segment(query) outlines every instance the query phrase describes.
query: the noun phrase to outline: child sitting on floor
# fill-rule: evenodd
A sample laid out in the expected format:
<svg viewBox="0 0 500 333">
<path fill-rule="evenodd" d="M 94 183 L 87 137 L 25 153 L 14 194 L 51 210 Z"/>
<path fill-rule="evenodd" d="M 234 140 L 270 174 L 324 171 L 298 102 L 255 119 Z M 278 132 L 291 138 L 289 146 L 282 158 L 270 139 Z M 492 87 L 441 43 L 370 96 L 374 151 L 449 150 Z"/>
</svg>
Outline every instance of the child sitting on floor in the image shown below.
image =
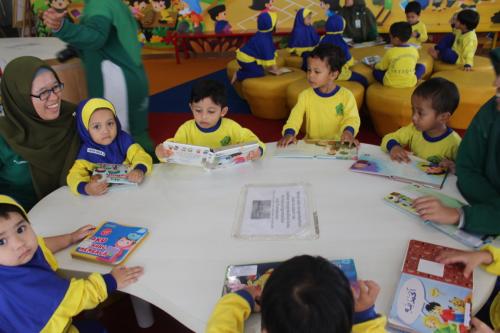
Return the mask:
<svg viewBox="0 0 500 333">
<path fill-rule="evenodd" d="M 419 45 L 427 41 L 428 37 L 426 28 L 425 24 L 421 21 L 419 21 L 421 13 L 421 6 L 419 2 L 415 1 L 411 1 L 405 6 L 405 11 L 407 22 L 411 25 L 412 29 L 412 33 L 411 37 L 408 42 L 412 44 Z"/>
<path fill-rule="evenodd" d="M 477 26 L 479 22 L 479 14 L 473 10 L 467 9 L 459 12 L 456 18 L 454 25 L 455 29 L 460 31 L 455 37 L 452 44 L 450 43 L 451 39 L 447 38 L 448 45 L 441 43 L 433 48 L 429 48 L 429 53 L 434 59 L 438 59 L 446 63 L 452 64 L 463 65 L 463 68 L 466 72 L 472 70 L 474 58 L 478 43 L 476 34 L 474 30 Z"/>
<path fill-rule="evenodd" d="M 212 80 L 203 80 L 195 83 L 192 90 L 189 104 L 193 115 L 194 119 L 188 121 L 179 127 L 173 138 L 167 140 L 172 142 L 216 148 L 229 145 L 238 144 L 255 141 L 259 142 L 259 148 L 254 151 L 250 152 L 247 158 L 251 160 L 259 159 L 263 154 L 265 150 L 265 146 L 253 132 L 248 129 L 242 127 L 234 121 L 224 117 L 228 113 L 227 98 L 227 94 L 224 86 L 220 82 Z M 163 160 L 173 154 L 173 151 L 164 148 L 163 144 L 159 144 L 156 148 L 156 154 L 159 159 Z"/>
<path fill-rule="evenodd" d="M 360 127 L 360 119 L 355 99 L 350 90 L 334 84 L 345 62 L 340 48 L 330 44 L 321 44 L 313 50 L 308 59 L 307 79 L 311 87 L 301 92 L 298 98 L 297 104 L 293 108 L 287 121 L 283 128 L 283 136 L 278 142 L 278 147 L 284 147 L 291 143 L 296 141 L 296 137 L 302 125 L 305 115 L 306 127 L 306 139 L 338 140 L 355 144 L 359 144 L 355 137 Z"/>
<path fill-rule="evenodd" d="M 403 147 L 407 146 L 417 156 L 431 162 L 454 170 L 454 163 L 461 140 L 460 136 L 446 125 L 459 103 L 459 93 L 455 84 L 443 78 L 431 78 L 418 86 L 412 95 L 411 101 L 413 110 L 412 123 L 392 133 L 385 135 L 382 141 L 381 147 L 383 151 L 389 152 L 391 159 L 400 162 L 410 162 L 409 154 Z"/>
<path fill-rule="evenodd" d="M 312 11 L 306 8 L 302 8 L 297 11 L 294 23 L 290 38 L 288 42 L 288 47 L 287 49 L 290 54 L 294 54 L 298 56 L 302 56 L 302 53 L 306 51 L 311 51 L 319 42 L 319 36 L 315 29 L 312 25 Z"/>
<path fill-rule="evenodd" d="M 77 128 L 82 144 L 76 160 L 67 177 L 67 183 L 73 193 L 85 195 L 101 195 L 107 192 L 108 184 L 98 177 L 92 177 L 92 173 L 98 164 L 124 164 L 132 167 L 127 176 L 128 180 L 135 183 L 141 183 L 146 173 L 152 171 L 152 159 L 139 144 L 133 142 L 132 137 L 121 129 L 120 123 L 113 105 L 107 100 L 100 98 L 93 98 L 81 102 L 76 113 Z"/>
<path fill-rule="evenodd" d="M 386 51 L 381 61 L 375 65 L 373 75 L 376 80 L 386 86 L 398 88 L 414 87 L 419 79 L 425 74 L 425 66 L 417 63 L 419 56 L 418 50 L 414 47 L 407 44 L 412 33 L 412 29 L 409 23 L 405 22 L 395 22 L 390 27 L 390 39 L 393 46 Z"/>
<path fill-rule="evenodd" d="M 272 333 L 288 332 L 303 333 L 309 332 L 320 333 L 334 332 L 339 333 L 370 333 L 385 332 L 386 319 L 375 312 L 374 305 L 380 289 L 374 281 L 359 281 L 359 292 L 354 296 L 349 282 L 341 270 L 323 258 L 304 255 L 292 258 L 278 266 L 273 272 L 262 290 L 255 287 L 248 287 L 237 292 L 228 294 L 221 298 L 213 311 L 206 329 L 206 333 L 227 332 L 244 332 L 244 321 L 249 317 L 252 311 L 261 312 L 261 332 Z"/>
<path fill-rule="evenodd" d="M 113 268 L 110 274 L 93 273 L 85 279 L 73 279 L 69 281 L 59 276 L 56 272 L 58 268 L 54 254 L 80 241 L 92 232 L 95 227 L 87 225 L 69 234 L 44 238 L 38 237 L 33 230 L 24 210 L 20 205 L 8 196 L 0 195 L 0 278 L 1 282 L 0 293 L 0 332 L 40 332 L 44 333 L 57 332 L 104 333 L 105 329 L 96 321 L 76 321 L 72 322 L 72 318 L 84 310 L 92 309 L 102 302 L 115 290 L 124 288 L 133 283 L 143 274 L 143 269 L 139 267 L 127 268 L 123 266 Z"/>
</svg>

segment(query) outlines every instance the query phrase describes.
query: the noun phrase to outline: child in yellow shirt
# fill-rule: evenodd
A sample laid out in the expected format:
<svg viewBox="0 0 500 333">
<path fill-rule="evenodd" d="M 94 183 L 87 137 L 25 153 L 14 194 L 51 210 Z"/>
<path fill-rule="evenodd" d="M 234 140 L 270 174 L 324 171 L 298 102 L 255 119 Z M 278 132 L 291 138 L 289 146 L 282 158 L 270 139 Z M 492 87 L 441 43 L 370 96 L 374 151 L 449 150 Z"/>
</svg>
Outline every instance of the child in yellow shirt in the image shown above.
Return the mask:
<svg viewBox="0 0 500 333">
<path fill-rule="evenodd" d="M 381 147 L 383 151 L 389 152 L 391 159 L 400 162 L 410 162 L 409 154 L 403 147 L 407 146 L 416 156 L 454 170 L 454 163 L 461 140 L 459 135 L 446 125 L 459 103 L 459 91 L 454 83 L 442 78 L 431 78 L 418 86 L 412 96 L 412 123 L 392 133 L 385 135 L 382 141 Z"/>
<path fill-rule="evenodd" d="M 244 128 L 234 121 L 224 117 L 228 113 L 227 98 L 227 94 L 224 85 L 217 81 L 211 80 L 197 81 L 193 87 L 189 103 L 194 119 L 188 121 L 179 127 L 174 137 L 167 140 L 172 142 L 216 148 L 231 145 L 255 141 L 259 142 L 259 148 L 249 153 L 247 158 L 251 160 L 259 159 L 265 151 L 265 145 L 251 130 Z M 156 148 L 156 154 L 161 161 L 175 153 L 171 150 L 164 148 L 163 144 L 159 144 Z"/>
<path fill-rule="evenodd" d="M 411 25 L 412 29 L 412 33 L 411 37 L 407 43 L 418 45 L 427 41 L 428 37 L 426 27 L 423 22 L 419 21 L 421 12 L 421 6 L 419 2 L 415 1 L 411 1 L 405 6 L 405 11 L 407 22 Z"/>
<path fill-rule="evenodd" d="M 302 125 L 305 115 L 306 127 L 306 138 L 311 139 L 339 140 L 350 143 L 359 144 L 355 137 L 360 127 L 360 119 L 354 96 L 348 89 L 338 86 L 335 82 L 344 64 L 342 53 L 340 47 L 330 44 L 320 44 L 309 54 L 308 63 L 307 78 L 311 87 L 300 93 L 297 103 L 292 110 L 282 132 L 283 137 L 278 142 L 278 147 L 284 147 L 291 143 L 296 141 L 296 137 Z"/>
</svg>

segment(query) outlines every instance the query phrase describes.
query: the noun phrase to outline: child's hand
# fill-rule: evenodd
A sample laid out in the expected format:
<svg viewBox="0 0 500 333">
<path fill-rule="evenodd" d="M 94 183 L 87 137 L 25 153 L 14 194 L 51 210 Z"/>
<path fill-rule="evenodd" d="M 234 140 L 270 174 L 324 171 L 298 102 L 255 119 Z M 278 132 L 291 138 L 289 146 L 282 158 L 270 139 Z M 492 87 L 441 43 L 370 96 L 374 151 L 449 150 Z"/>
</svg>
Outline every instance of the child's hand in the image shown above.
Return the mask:
<svg viewBox="0 0 500 333">
<path fill-rule="evenodd" d="M 380 291 L 380 287 L 376 282 L 369 280 L 358 280 L 359 288 L 359 295 L 356 297 L 355 295 L 355 312 L 361 312 L 366 310 L 372 307 L 375 303 L 378 295 Z"/>
<path fill-rule="evenodd" d="M 461 263 L 465 265 L 464 274 L 465 277 L 468 278 L 475 268 L 482 264 L 487 265 L 493 263 L 493 257 L 491 253 L 487 251 L 471 251 L 447 250 L 449 251 L 444 251 L 439 254 L 436 259 L 439 263 L 446 264 Z"/>
<path fill-rule="evenodd" d="M 471 319 L 471 324 L 472 328 L 470 332 L 477 333 L 496 333 L 490 327 L 480 320 L 477 318 L 475 317 Z"/>
<path fill-rule="evenodd" d="M 451 160 L 447 159 L 443 159 L 439 164 L 439 166 L 447 169 L 450 173 L 455 174 L 456 168 L 455 162 Z"/>
<path fill-rule="evenodd" d="M 289 134 L 287 134 L 280 139 L 277 144 L 278 147 L 285 147 L 289 145 L 291 143 L 296 143 L 297 141 L 296 136 Z"/>
<path fill-rule="evenodd" d="M 87 225 L 83 227 L 82 227 L 71 233 L 70 232 L 70 237 L 71 245 L 76 243 L 79 242 L 90 234 L 94 231 L 96 227 L 93 225 Z"/>
<path fill-rule="evenodd" d="M 91 181 L 85 185 L 85 191 L 88 195 L 93 196 L 97 196 L 105 194 L 108 190 L 108 183 L 105 181 L 101 181 L 100 178 L 95 177 L 91 177 Z"/>
<path fill-rule="evenodd" d="M 398 145 L 395 145 L 390 151 L 390 159 L 398 162 L 401 163 L 401 162 L 408 163 L 411 161 L 409 154 L 405 149 Z"/>
<path fill-rule="evenodd" d="M 345 143 L 349 143 L 349 147 L 350 147 L 354 144 L 356 147 L 359 146 L 359 142 L 358 140 L 354 138 L 354 136 L 352 132 L 348 130 L 344 130 L 340 140 L 341 140 L 341 144 Z"/>
<path fill-rule="evenodd" d="M 249 286 L 245 288 L 246 291 L 250 293 L 250 294 L 254 300 L 254 308 L 251 310 L 254 312 L 260 312 L 261 308 L 260 306 L 260 302 L 262 291 L 260 287 L 258 286 Z"/>
<path fill-rule="evenodd" d="M 115 279 L 117 283 L 117 289 L 122 289 L 133 283 L 137 282 L 138 278 L 143 275 L 143 268 L 139 266 L 132 267 L 118 266 L 111 270 L 111 274 Z"/>
<path fill-rule="evenodd" d="M 131 170 L 127 175 L 127 179 L 131 182 L 139 184 L 144 180 L 144 173 L 143 171 L 138 169 L 133 169 L 135 170 Z"/>
<path fill-rule="evenodd" d="M 412 37 L 417 38 L 418 38 L 420 34 L 419 35 L 418 31 L 414 31 L 413 33 L 412 31 Z"/>
<path fill-rule="evenodd" d="M 169 157 L 173 155 L 173 151 L 164 147 L 163 144 L 158 144 L 155 150 L 156 156 L 157 154 L 158 159 L 162 160 Z"/>
<path fill-rule="evenodd" d="M 428 221 L 427 220 L 443 224 L 458 224 L 460 220 L 460 213 L 458 209 L 444 206 L 438 198 L 431 196 L 424 196 L 418 198 L 413 201 L 413 207 L 417 212 L 423 220 Z"/>
<path fill-rule="evenodd" d="M 261 155 L 261 150 L 262 149 L 258 148 L 257 149 L 248 153 L 247 158 L 247 159 L 252 161 L 260 158 L 262 154 Z"/>
</svg>

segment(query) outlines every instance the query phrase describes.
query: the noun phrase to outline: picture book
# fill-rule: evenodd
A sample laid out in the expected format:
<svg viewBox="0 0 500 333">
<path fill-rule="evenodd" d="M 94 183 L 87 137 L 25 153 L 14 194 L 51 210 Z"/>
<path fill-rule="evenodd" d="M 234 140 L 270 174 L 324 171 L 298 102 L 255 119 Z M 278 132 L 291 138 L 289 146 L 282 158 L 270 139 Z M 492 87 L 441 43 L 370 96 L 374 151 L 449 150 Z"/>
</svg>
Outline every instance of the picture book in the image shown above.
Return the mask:
<svg viewBox="0 0 500 333">
<path fill-rule="evenodd" d="M 374 56 L 367 56 L 361 59 L 363 60 L 360 61 L 366 65 L 371 66 L 376 64 L 381 61 L 381 57 L 377 55 L 372 55 Z"/>
<path fill-rule="evenodd" d="M 402 272 L 388 318 L 388 325 L 404 332 L 432 333 L 449 332 L 458 333 L 467 332 L 470 325 L 473 281 L 472 275 L 468 278 L 464 277 L 463 272 L 464 266 L 455 264 L 451 265 L 444 265 L 436 262 L 437 256 L 444 250 L 453 250 L 453 249 L 416 240 L 410 240 L 404 262 Z"/>
<path fill-rule="evenodd" d="M 148 234 L 148 229 L 143 227 L 128 226 L 108 221 L 98 226 L 95 231 L 81 242 L 71 253 L 72 257 L 89 260 L 100 263 L 112 265 L 117 265 L 123 263 L 129 256 L 141 243 L 145 239 Z"/>
<path fill-rule="evenodd" d="M 92 174 L 93 177 L 100 177 L 100 181 L 105 181 L 109 184 L 111 184 L 115 187 L 118 185 L 132 185 L 136 186 L 137 184 L 133 182 L 130 182 L 127 178 L 128 173 L 130 169 L 129 166 L 121 164 L 110 164 L 98 163 Z"/>
<path fill-rule="evenodd" d="M 358 148 L 354 145 L 350 146 L 349 143 L 341 143 L 340 141 L 328 140 L 302 140 L 283 148 L 277 148 L 274 154 L 275 157 L 282 158 L 307 158 L 330 159 L 353 160 L 358 160 Z"/>
<path fill-rule="evenodd" d="M 227 267 L 223 288 L 222 295 L 240 290 L 250 286 L 258 286 L 263 289 L 265 284 L 273 272 L 282 262 L 270 262 L 266 263 L 243 265 L 231 265 Z M 340 268 L 354 288 L 357 289 L 357 273 L 353 259 L 341 259 L 337 260 L 331 260 L 330 262 Z"/>
<path fill-rule="evenodd" d="M 207 159 L 211 149 L 207 147 L 191 145 L 166 141 L 162 144 L 164 148 L 171 151 L 173 153 L 163 161 L 165 162 L 185 165 L 199 166 L 203 166 Z"/>
<path fill-rule="evenodd" d="M 268 71 L 270 74 L 278 76 L 281 75 L 293 72 L 292 70 L 286 67 L 279 67 L 277 71 L 272 70 L 268 70 Z"/>
<path fill-rule="evenodd" d="M 456 199 L 430 189 L 417 185 L 409 185 L 398 191 L 392 192 L 383 198 L 392 206 L 412 215 L 413 216 L 420 217 L 412 206 L 414 198 L 415 199 L 422 196 L 432 196 L 437 198 L 446 206 L 453 208 L 459 208 L 465 205 L 465 204 Z M 424 222 L 467 246 L 477 249 L 491 242 L 496 238 L 496 236 L 473 234 L 460 229 L 455 225 L 450 225 L 435 223 L 431 221 L 426 221 Z"/>
<path fill-rule="evenodd" d="M 364 173 L 391 178 L 394 180 L 410 183 L 414 183 L 438 189 L 442 188 L 448 173 L 446 169 L 430 162 L 419 158 L 415 156 L 411 156 L 411 161 L 408 163 L 399 163 L 391 160 L 388 154 L 374 156 L 369 154 L 362 154 L 357 161 L 349 168 L 354 172 Z"/>
</svg>

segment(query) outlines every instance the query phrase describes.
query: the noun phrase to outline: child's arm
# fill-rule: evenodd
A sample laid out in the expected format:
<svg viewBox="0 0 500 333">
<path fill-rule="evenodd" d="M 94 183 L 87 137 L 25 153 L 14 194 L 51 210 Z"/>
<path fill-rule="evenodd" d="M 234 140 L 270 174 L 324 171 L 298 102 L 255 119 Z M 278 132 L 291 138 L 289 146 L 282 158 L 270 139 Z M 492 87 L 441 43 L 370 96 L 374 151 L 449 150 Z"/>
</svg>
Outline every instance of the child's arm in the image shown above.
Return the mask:
<svg viewBox="0 0 500 333">
<path fill-rule="evenodd" d="M 449 264 L 460 263 L 464 265 L 464 275 L 467 279 L 476 267 L 484 264 L 489 272 L 490 271 L 490 267 L 494 269 L 496 265 L 497 271 L 491 273 L 493 273 L 500 276 L 500 250 L 489 245 L 478 251 L 466 251 L 452 250 L 444 251 L 437 256 L 437 261 L 443 264 Z M 494 256 L 496 251 L 496 257 Z"/>
<path fill-rule="evenodd" d="M 411 124 L 397 130 L 396 132 L 390 133 L 384 136 L 381 145 L 381 149 L 385 152 L 389 152 L 391 159 L 399 162 L 403 162 L 407 163 L 410 162 L 409 154 L 402 148 L 409 143 L 416 130 L 412 124 Z"/>
<path fill-rule="evenodd" d="M 107 183 L 96 178 L 91 178 L 90 174 L 94 168 L 94 164 L 82 159 L 75 160 L 75 162 L 69 172 L 67 178 L 67 183 L 70 189 L 74 194 L 91 195 L 101 195 L 107 192 L 108 188 L 108 184 Z"/>
<path fill-rule="evenodd" d="M 427 41 L 428 40 L 428 36 L 425 24 L 421 22 L 420 21 L 419 27 L 419 31 L 418 29 L 419 35 L 417 38 L 418 42 L 423 43 Z"/>
<path fill-rule="evenodd" d="M 127 153 L 126 162 L 131 165 L 133 169 L 128 173 L 127 178 L 130 181 L 136 183 L 140 183 L 144 180 L 144 175 L 150 173 L 153 165 L 151 156 L 147 153 L 144 150 L 139 144 L 135 143 L 128 148 Z"/>
<path fill-rule="evenodd" d="M 390 52 L 392 49 L 388 49 L 384 54 L 384 55 L 380 61 L 381 62 L 376 63 L 374 67 L 375 69 L 382 70 L 387 70 L 389 67 L 391 61 L 391 57 Z"/>
<path fill-rule="evenodd" d="M 174 142 L 184 144 L 192 144 L 189 140 L 188 129 L 187 122 L 186 122 L 178 128 L 173 138 L 167 139 L 166 141 Z M 163 162 L 166 158 L 170 157 L 174 152 L 163 147 L 163 143 L 160 143 L 156 148 L 155 152 L 159 160 Z"/>
<path fill-rule="evenodd" d="M 477 40 L 471 39 L 472 38 L 467 38 L 465 39 L 464 40 L 464 44 L 462 50 L 463 50 L 464 68 L 465 71 L 471 71 L 473 66 L 474 58 L 476 52 L 477 46 Z"/>
<path fill-rule="evenodd" d="M 353 322 L 354 324 L 352 330 L 353 333 L 379 333 L 386 332 L 385 328 L 386 324 L 386 318 L 377 314 L 375 310 L 375 302 L 380 291 L 378 284 L 373 281 L 362 281 L 358 281 L 359 287 L 359 292 L 353 291 L 355 303 L 355 312 Z"/>
<path fill-rule="evenodd" d="M 500 330 L 493 331 L 490 327 L 480 320 L 477 318 L 475 317 L 471 319 L 471 324 L 472 328 L 471 332 L 478 333 L 495 333 L 495 332 L 499 333 L 500 331 Z"/>
<path fill-rule="evenodd" d="M 299 94 L 298 100 L 296 104 L 292 110 L 286 123 L 283 128 L 282 133 L 283 137 L 277 143 L 278 147 L 285 147 L 292 142 L 296 141 L 296 137 L 302 125 L 303 120 L 306 109 L 306 99 L 305 95 L 306 91 Z"/>
<path fill-rule="evenodd" d="M 86 237 L 94 230 L 95 230 L 95 226 L 91 225 L 87 225 L 82 227 L 71 233 L 55 236 L 49 237 L 45 237 L 44 239 L 46 247 L 54 254 L 72 245 L 77 243 Z"/>
<path fill-rule="evenodd" d="M 342 119 L 340 127 L 342 129 L 341 140 L 343 142 L 347 142 L 351 145 L 353 144 L 357 146 L 359 145 L 359 141 L 355 139 L 360 127 L 360 119 L 359 114 L 354 96 L 348 90 L 347 98 L 344 104 L 344 116 Z"/>
<path fill-rule="evenodd" d="M 258 143 L 259 147 L 256 151 L 250 153 L 249 155 L 249 159 L 254 160 L 259 158 L 264 155 L 266 149 L 266 145 L 249 129 L 242 127 L 238 125 L 240 127 L 239 132 L 239 142 L 237 143 L 245 143 L 252 142 L 256 141 Z"/>
</svg>

